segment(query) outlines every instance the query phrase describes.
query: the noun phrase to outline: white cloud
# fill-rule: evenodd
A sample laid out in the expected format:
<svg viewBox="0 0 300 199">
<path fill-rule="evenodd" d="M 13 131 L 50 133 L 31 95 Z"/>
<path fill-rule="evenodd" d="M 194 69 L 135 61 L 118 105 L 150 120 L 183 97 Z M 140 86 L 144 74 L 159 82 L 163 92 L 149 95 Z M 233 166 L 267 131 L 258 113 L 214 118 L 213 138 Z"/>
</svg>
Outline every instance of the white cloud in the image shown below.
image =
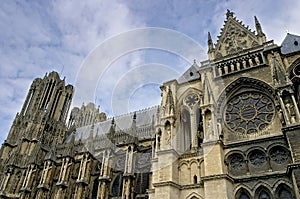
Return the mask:
<svg viewBox="0 0 300 199">
<path fill-rule="evenodd" d="M 20 111 L 22 105 L 31 82 L 36 77 L 43 77 L 45 73 L 54 70 L 61 72 L 63 68 L 63 75 L 67 75 L 67 82 L 74 83 L 76 76 L 76 72 L 84 58 L 94 47 L 106 38 L 115 34 L 143 25 L 141 21 L 130 13 L 126 6 L 117 1 L 90 1 L 62 1 L 40 2 L 1 2 L 0 11 L 0 35 L 1 39 L 0 44 L 0 58 L 1 62 L 0 67 L 1 71 L 0 78 L 0 106 L 1 119 L 0 128 L 1 135 L 0 140 L 5 138 L 16 112 Z"/>
<path fill-rule="evenodd" d="M 231 0 L 223 1 L 172 0 L 163 2 L 133 0 L 129 1 L 89 0 L 84 1 L 58 0 L 51 1 L 34 1 L 26 2 L 2 1 L 0 8 L 0 61 L 0 93 L 0 140 L 5 138 L 16 112 L 20 110 L 31 82 L 36 77 L 43 77 L 45 73 L 54 70 L 61 72 L 66 76 L 66 81 L 74 85 L 77 81 L 77 74 L 84 59 L 96 46 L 114 36 L 135 28 L 141 28 L 146 26 L 171 28 L 183 33 L 195 39 L 206 47 L 207 31 L 211 31 L 214 42 L 219 32 L 225 18 L 226 8 L 230 9 L 235 12 L 237 17 L 253 29 L 254 25 L 253 15 L 257 16 L 268 39 L 275 39 L 276 44 L 280 44 L 285 34 L 285 29 L 293 33 L 300 34 L 300 28 L 297 24 L 300 17 L 300 2 L 296 0 L 278 1 L 267 0 L 263 2 L 258 0 L 248 1 Z M 117 57 L 106 72 L 96 84 L 98 88 L 96 92 L 97 100 L 103 109 L 109 111 L 111 100 L 106 101 L 112 94 L 117 82 L 122 79 L 123 75 L 141 65 L 151 63 L 158 63 L 168 66 L 173 67 L 176 72 L 181 73 L 189 66 L 182 58 L 167 55 L 162 52 L 153 53 L 149 51 L 136 52 Z M 133 100 L 142 101 L 148 98 L 147 94 L 142 88 L 152 89 L 147 84 L 153 78 L 135 75 L 137 77 L 127 82 L 128 87 L 137 89 L 128 97 L 129 109 L 134 108 Z M 108 52 L 103 52 L 91 62 L 102 64 L 110 53 L 117 53 L 122 47 L 145 41 L 154 35 L 148 35 L 148 37 L 136 37 L 114 46 L 107 46 Z M 204 58 L 195 48 L 190 48 L 167 37 L 160 40 L 161 44 L 172 44 L 182 47 L 188 60 L 191 61 L 195 58 L 201 62 Z M 148 93 L 156 94 L 157 89 Z M 97 72 L 97 66 L 91 72 Z M 86 78 L 91 78 L 90 74 L 86 74 Z M 77 105 L 82 104 L 78 98 Z M 182 54 L 178 50 L 177 54 Z"/>
</svg>

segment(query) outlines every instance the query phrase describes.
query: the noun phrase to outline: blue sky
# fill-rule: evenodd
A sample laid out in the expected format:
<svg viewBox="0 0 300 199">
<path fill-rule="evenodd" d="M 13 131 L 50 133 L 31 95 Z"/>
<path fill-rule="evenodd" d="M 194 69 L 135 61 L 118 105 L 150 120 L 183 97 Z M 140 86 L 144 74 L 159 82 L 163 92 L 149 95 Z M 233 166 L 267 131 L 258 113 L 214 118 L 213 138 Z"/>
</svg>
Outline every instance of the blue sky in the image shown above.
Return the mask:
<svg viewBox="0 0 300 199">
<path fill-rule="evenodd" d="M 224 22 L 226 9 L 232 10 L 239 19 L 254 30 L 254 21 L 253 16 L 257 15 L 268 40 L 274 39 L 275 43 L 280 44 L 287 31 L 296 34 L 300 34 L 299 20 L 300 16 L 300 1 L 294 0 L 279 1 L 269 0 L 264 1 L 256 0 L 251 1 L 233 0 L 220 1 L 208 0 L 167 0 L 163 1 L 137 0 L 122 1 L 98 0 L 73 1 L 69 0 L 33 1 L 24 1 L 2 0 L 0 6 L 0 93 L 0 143 L 5 139 L 16 113 L 20 110 L 29 87 L 34 78 L 43 77 L 45 73 L 54 70 L 65 76 L 68 84 L 78 85 L 78 73 L 91 53 L 104 42 L 128 31 L 149 27 L 154 27 L 170 29 L 186 36 L 197 42 L 206 52 L 207 32 L 210 30 L 214 43 Z M 118 114 L 159 104 L 160 93 L 158 87 L 162 81 L 175 78 L 184 72 L 189 66 L 193 58 L 203 62 L 203 55 L 193 55 L 186 60 L 175 54 L 158 49 L 139 49 L 117 58 L 109 66 L 102 77 L 98 79 L 93 101 L 110 115 Z M 126 108 L 119 111 L 112 111 L 114 104 L 124 100 L 119 91 L 125 92 L 131 87 L 135 84 L 129 96 L 125 96 Z M 148 71 L 148 75 L 137 75 L 136 71 L 147 71 L 145 68 L 157 68 L 161 67 L 166 70 L 166 75 Z M 137 85 L 134 81 L 126 80 L 133 73 L 136 78 L 140 78 Z M 78 105 L 82 103 L 76 96 L 72 105 Z"/>
</svg>

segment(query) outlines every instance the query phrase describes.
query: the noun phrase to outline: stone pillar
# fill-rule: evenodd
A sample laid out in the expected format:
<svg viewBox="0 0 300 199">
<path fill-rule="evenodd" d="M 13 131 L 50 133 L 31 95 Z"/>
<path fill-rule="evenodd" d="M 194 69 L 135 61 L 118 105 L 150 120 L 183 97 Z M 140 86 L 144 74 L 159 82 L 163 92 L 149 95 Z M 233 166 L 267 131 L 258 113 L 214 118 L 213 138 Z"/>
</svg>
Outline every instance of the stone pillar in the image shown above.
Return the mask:
<svg viewBox="0 0 300 199">
<path fill-rule="evenodd" d="M 122 199 L 134 199 L 134 175 L 126 175 L 124 176 L 123 177 L 123 184 L 122 195 Z"/>
<path fill-rule="evenodd" d="M 66 181 L 66 177 L 67 178 L 70 171 L 69 171 L 70 169 L 69 168 L 72 164 L 72 162 L 71 162 L 69 157 L 65 157 L 67 158 L 63 158 L 62 165 L 60 171 L 59 180 L 58 178 L 58 183 L 62 183 Z"/>
<path fill-rule="evenodd" d="M 109 178 L 105 179 L 104 178 L 100 178 L 99 181 L 97 196 L 97 199 L 108 199 L 109 195 L 109 188 L 110 180 Z"/>
<path fill-rule="evenodd" d="M 134 173 L 135 162 L 134 161 L 134 146 L 130 145 L 127 150 L 126 155 L 125 165 L 124 174 L 130 174 Z"/>
<path fill-rule="evenodd" d="M 110 173 L 110 153 L 110 149 L 108 149 L 103 152 L 102 162 L 100 172 L 98 188 L 97 195 L 97 199 L 108 199 L 109 195 L 109 189 L 111 180 Z"/>
<path fill-rule="evenodd" d="M 4 180 L 2 182 L 0 189 L 1 192 L 5 192 L 6 189 L 11 176 L 11 174 L 13 171 L 10 167 L 6 175 Z"/>
<path fill-rule="evenodd" d="M 178 161 L 179 155 L 174 149 L 171 149 L 167 150 L 157 151 L 157 160 L 153 161 L 152 160 L 153 165 L 152 169 L 153 175 L 152 181 L 152 185 L 155 191 L 154 193 L 153 191 L 151 198 L 158 199 L 179 199 L 180 187 L 178 183 L 179 183 Z"/>
</svg>

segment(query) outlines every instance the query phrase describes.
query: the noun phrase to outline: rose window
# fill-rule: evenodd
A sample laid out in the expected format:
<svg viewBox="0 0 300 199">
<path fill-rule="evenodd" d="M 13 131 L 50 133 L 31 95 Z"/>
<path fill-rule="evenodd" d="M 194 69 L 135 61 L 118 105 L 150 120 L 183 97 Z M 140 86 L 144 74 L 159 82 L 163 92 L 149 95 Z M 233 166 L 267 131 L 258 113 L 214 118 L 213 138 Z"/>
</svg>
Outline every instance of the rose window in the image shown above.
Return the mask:
<svg viewBox="0 0 300 199">
<path fill-rule="evenodd" d="M 248 134 L 255 133 L 264 129 L 270 124 L 274 116 L 274 105 L 271 99 L 265 95 L 261 93 L 255 92 L 243 93 L 234 97 L 230 99 L 225 109 L 225 122 L 228 128 L 232 130 L 241 134 Z"/>
</svg>

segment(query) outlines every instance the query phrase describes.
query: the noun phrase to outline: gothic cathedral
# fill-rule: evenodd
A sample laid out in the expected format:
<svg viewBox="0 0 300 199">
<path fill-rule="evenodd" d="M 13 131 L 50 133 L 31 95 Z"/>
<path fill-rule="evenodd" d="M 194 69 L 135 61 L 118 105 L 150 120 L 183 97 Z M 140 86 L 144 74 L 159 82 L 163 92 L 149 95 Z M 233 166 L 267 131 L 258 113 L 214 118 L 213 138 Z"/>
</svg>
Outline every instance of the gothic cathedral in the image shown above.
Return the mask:
<svg viewBox="0 0 300 199">
<path fill-rule="evenodd" d="M 7 138 L 2 145 L 0 152 L 0 198 L 21 199 L 142 199 L 285 199 L 300 198 L 300 36 L 288 33 L 280 46 L 268 41 L 257 18 L 254 16 L 256 31 L 252 31 L 234 16 L 232 12 L 227 11 L 225 23 L 215 44 L 208 32 L 208 59 L 199 63 L 195 62 L 182 76 L 161 85 L 161 105 L 108 119 L 105 114 L 91 103 L 73 108 L 68 116 L 74 90 L 73 86 L 66 84 L 55 71 L 42 78 L 36 78 L 31 85 L 21 111 L 16 115 Z"/>
</svg>

